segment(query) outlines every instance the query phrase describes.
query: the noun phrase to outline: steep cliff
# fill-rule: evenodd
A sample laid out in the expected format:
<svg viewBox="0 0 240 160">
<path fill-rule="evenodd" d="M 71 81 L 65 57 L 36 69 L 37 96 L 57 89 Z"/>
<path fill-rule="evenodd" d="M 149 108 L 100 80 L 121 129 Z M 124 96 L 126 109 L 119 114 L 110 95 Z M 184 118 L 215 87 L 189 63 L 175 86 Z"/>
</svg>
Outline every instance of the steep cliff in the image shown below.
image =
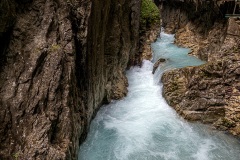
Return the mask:
<svg viewBox="0 0 240 160">
<path fill-rule="evenodd" d="M 127 81 L 124 75 L 124 72 L 128 65 L 134 64 L 135 58 L 135 54 L 138 48 L 138 42 L 140 7 L 140 0 L 119 1 L 111 0 L 106 0 L 104 3 L 100 0 L 26 0 L 16 1 L 13 0 L 9 1 L 1 1 L 1 5 L 14 6 L 6 9 L 1 8 L 1 13 L 12 13 L 5 18 L 1 17 L 1 22 L 5 22 L 1 29 L 1 33 L 0 37 L 2 44 L 0 48 L 1 53 L 0 84 L 0 159 L 76 159 L 80 141 L 84 139 L 91 120 L 101 104 L 109 102 L 112 99 L 118 99 L 122 97 L 126 94 Z M 2 2 L 12 2 L 4 5 Z"/>
<path fill-rule="evenodd" d="M 160 13 L 158 8 L 155 3 L 151 0 L 142 0 L 141 10 L 140 25 L 140 43 L 139 50 L 140 54 L 139 64 L 141 64 L 141 61 L 144 59 L 151 60 L 152 57 L 151 44 L 152 43 L 156 40 L 160 32 Z"/>
<path fill-rule="evenodd" d="M 201 2 L 197 1 L 183 1 L 185 2 L 171 1 L 161 3 L 163 24 L 166 28 L 167 32 L 176 33 L 176 43 L 181 46 L 192 48 L 192 54 L 206 61 L 206 64 L 198 67 L 189 67 L 168 72 L 163 75 L 162 80 L 164 87 L 163 93 L 168 103 L 172 106 L 185 118 L 191 120 L 196 120 L 212 124 L 217 128 L 230 131 L 233 135 L 240 135 L 240 87 L 239 71 L 240 69 L 240 58 L 239 54 L 240 50 L 240 24 L 238 18 L 224 18 L 225 14 L 233 11 L 234 7 L 233 2 L 225 2 L 217 3 L 217 1 L 205 1 Z"/>
</svg>

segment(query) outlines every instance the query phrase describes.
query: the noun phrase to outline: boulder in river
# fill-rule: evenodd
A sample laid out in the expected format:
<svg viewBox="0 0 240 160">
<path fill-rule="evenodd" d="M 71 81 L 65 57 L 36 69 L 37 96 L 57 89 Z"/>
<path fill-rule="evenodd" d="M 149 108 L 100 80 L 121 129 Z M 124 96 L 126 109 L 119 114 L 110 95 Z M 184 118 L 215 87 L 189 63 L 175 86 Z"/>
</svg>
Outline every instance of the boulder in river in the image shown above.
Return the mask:
<svg viewBox="0 0 240 160">
<path fill-rule="evenodd" d="M 159 58 L 161 59 L 157 59 L 159 60 L 154 64 L 152 73 L 153 75 L 160 64 L 166 62 L 166 59 L 162 58 Z"/>
</svg>

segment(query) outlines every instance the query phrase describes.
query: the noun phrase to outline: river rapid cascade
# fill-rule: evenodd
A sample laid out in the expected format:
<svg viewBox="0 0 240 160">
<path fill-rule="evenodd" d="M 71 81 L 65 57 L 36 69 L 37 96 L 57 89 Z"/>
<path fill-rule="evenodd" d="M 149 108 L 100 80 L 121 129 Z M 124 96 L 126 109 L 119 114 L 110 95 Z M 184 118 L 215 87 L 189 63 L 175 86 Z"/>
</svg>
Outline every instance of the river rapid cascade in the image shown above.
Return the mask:
<svg viewBox="0 0 240 160">
<path fill-rule="evenodd" d="M 128 95 L 123 99 L 118 101 L 114 101 L 109 104 L 102 107 L 95 118 L 92 122 L 86 141 L 81 145 L 78 157 L 79 160 L 240 160 L 240 144 L 238 140 L 219 131 L 213 130 L 207 126 L 196 123 L 190 123 L 179 117 L 176 113 L 166 102 L 162 96 L 162 85 L 159 80 L 163 72 L 170 69 L 179 68 L 189 66 L 194 66 L 203 64 L 204 62 L 194 57 L 188 56 L 189 49 L 177 47 L 174 43 L 174 35 L 165 34 L 163 31 L 156 42 L 152 44 L 152 49 L 154 53 L 152 62 L 144 60 L 141 68 L 139 67 L 132 67 L 127 73 L 129 85 L 128 90 Z M 160 58 L 165 58 L 166 62 L 162 63 L 153 76 L 152 72 L 153 64 Z"/>
</svg>

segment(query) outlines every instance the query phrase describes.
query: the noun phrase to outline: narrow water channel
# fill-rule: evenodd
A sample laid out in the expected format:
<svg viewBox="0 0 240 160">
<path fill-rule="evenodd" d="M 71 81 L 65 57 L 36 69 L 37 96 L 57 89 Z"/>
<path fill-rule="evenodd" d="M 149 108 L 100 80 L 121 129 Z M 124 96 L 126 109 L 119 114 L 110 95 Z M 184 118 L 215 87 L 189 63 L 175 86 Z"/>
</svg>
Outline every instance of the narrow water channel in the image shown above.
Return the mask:
<svg viewBox="0 0 240 160">
<path fill-rule="evenodd" d="M 102 107 L 91 124 L 90 131 L 86 140 L 80 147 L 78 159 L 81 160 L 240 160 L 240 144 L 238 140 L 221 132 L 211 129 L 206 126 L 200 124 L 187 122 L 177 115 L 175 111 L 168 105 L 162 96 L 162 85 L 159 81 L 161 74 L 168 69 L 179 68 L 186 66 L 199 65 L 205 63 L 195 58 L 187 55 L 189 49 L 179 48 L 173 44 L 174 36 L 163 33 L 161 33 L 161 37 L 151 46 L 154 52 L 153 62 L 162 57 L 168 60 L 161 66 L 153 76 L 152 71 L 153 63 L 149 61 L 145 60 L 141 68 L 137 67 L 131 68 L 127 73 L 129 84 L 127 97 L 119 101 L 115 101 L 108 105 Z"/>
</svg>

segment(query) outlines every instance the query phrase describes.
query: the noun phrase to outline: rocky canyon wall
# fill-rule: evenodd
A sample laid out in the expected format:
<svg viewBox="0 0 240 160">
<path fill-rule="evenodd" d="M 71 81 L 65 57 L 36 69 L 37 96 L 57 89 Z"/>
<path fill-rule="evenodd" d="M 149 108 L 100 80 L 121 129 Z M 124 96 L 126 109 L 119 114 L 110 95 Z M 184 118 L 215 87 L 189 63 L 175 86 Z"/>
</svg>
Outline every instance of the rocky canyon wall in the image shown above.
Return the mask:
<svg viewBox="0 0 240 160">
<path fill-rule="evenodd" d="M 175 33 L 176 43 L 180 46 L 187 47 L 192 50 L 191 54 L 200 58 L 201 59 L 206 61 L 206 64 L 198 67 L 189 67 L 181 69 L 177 69 L 166 73 L 162 76 L 162 81 L 164 85 L 164 89 L 163 93 L 168 103 L 175 108 L 177 112 L 187 119 L 211 124 L 218 129 L 229 131 L 235 135 L 240 135 L 240 78 L 239 80 L 240 74 L 240 22 L 238 18 L 225 18 L 224 15 L 233 11 L 233 2 L 201 1 L 173 1 L 169 1 L 161 2 L 162 22 L 168 33 Z"/>
<path fill-rule="evenodd" d="M 143 59 L 151 60 L 152 58 L 151 44 L 156 40 L 160 33 L 160 12 L 156 4 L 151 0 L 142 0 L 141 12 L 140 23 L 140 33 L 139 31 L 140 36 L 139 55 L 140 55 L 139 64 L 140 66 Z"/>
<path fill-rule="evenodd" d="M 127 91 L 127 82 L 124 72 L 127 67 L 135 63 L 135 55 L 138 51 L 138 42 L 140 7 L 140 0 L 119 1 L 111 0 L 102 1 L 98 0 L 26 0 L 16 1 L 12 0 L 10 1 L 1 1 L 1 12 L 9 16 L 1 18 L 1 33 L 0 37 L 1 41 L 0 53 L 1 57 L 0 80 L 0 159 L 76 159 L 80 141 L 84 140 L 91 120 L 101 104 L 107 103 L 112 99 L 118 99 L 124 96 Z M 3 5 L 12 6 L 11 10 L 3 9 Z M 11 3 L 2 4 L 5 2 L 12 2 Z"/>
</svg>

